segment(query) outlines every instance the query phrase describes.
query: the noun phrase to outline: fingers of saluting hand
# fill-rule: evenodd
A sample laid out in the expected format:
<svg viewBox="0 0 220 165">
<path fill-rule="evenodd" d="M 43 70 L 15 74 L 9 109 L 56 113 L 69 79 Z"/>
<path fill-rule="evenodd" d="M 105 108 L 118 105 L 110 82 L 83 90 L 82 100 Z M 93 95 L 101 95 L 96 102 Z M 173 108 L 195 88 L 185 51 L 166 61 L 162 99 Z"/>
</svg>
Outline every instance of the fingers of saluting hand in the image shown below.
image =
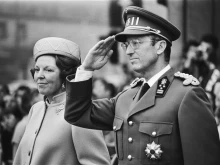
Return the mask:
<svg viewBox="0 0 220 165">
<path fill-rule="evenodd" d="M 115 42 L 114 37 L 115 39 L 115 36 L 111 36 L 105 39 L 106 40 L 101 40 L 97 45 L 97 49 L 99 49 L 103 51 L 108 52 L 112 47 L 112 46 Z"/>
<path fill-rule="evenodd" d="M 111 36 L 109 37 L 104 40 L 105 45 L 104 43 L 104 46 L 105 48 L 109 48 L 110 49 L 115 42 L 115 36 Z"/>
</svg>

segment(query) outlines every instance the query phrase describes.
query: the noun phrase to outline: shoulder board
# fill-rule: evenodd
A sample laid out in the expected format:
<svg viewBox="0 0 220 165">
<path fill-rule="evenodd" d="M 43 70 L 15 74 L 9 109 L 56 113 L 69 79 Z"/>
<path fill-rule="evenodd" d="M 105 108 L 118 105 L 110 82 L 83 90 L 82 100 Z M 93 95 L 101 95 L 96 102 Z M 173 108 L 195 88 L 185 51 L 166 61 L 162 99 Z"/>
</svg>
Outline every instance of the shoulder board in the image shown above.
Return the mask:
<svg viewBox="0 0 220 165">
<path fill-rule="evenodd" d="M 200 83 L 196 78 L 191 75 L 183 73 L 182 73 L 178 71 L 179 72 L 177 72 L 173 75 L 178 78 L 180 78 L 184 80 L 183 84 L 185 85 L 189 85 L 190 84 L 196 86 L 198 86 Z"/>
</svg>

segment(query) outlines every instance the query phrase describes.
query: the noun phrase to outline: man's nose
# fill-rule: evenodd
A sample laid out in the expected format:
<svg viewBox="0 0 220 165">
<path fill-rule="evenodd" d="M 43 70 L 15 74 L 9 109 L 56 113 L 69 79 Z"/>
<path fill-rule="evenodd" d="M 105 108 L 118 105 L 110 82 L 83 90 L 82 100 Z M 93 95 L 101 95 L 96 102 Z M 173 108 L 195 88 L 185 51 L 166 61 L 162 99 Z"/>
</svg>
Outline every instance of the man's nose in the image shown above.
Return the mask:
<svg viewBox="0 0 220 165">
<path fill-rule="evenodd" d="M 131 55 L 134 53 L 134 49 L 129 45 L 131 44 L 129 44 L 126 50 L 126 54 L 130 56 Z"/>
</svg>

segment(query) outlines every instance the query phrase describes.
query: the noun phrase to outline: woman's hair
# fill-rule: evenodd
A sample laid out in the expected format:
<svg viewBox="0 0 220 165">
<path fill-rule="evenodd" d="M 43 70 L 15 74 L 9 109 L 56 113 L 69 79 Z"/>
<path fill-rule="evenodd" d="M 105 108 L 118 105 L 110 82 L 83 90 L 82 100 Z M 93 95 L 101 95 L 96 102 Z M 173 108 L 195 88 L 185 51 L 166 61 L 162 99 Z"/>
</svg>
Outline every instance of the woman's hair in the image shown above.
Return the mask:
<svg viewBox="0 0 220 165">
<path fill-rule="evenodd" d="M 66 56 L 60 55 L 45 54 L 45 55 L 49 55 L 55 57 L 56 64 L 58 68 L 59 68 L 61 73 L 60 72 L 60 77 L 63 84 L 65 85 L 66 77 L 69 75 L 75 74 L 76 72 L 77 67 L 82 64 L 80 60 L 76 58 L 75 60 Z M 33 78 L 34 78 L 34 71 L 35 73 L 34 69 L 32 69 L 30 70 Z"/>
</svg>

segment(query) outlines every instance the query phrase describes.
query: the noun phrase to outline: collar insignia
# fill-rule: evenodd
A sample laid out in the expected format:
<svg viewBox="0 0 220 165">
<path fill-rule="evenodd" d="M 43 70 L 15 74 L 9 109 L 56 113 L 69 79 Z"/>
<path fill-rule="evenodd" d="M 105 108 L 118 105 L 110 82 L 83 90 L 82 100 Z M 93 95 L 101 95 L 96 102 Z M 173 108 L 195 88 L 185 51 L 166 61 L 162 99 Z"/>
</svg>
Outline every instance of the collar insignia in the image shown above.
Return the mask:
<svg viewBox="0 0 220 165">
<path fill-rule="evenodd" d="M 161 78 L 158 82 L 157 91 L 156 92 L 157 96 L 162 96 L 160 97 L 164 96 L 165 93 L 170 83 L 167 77 L 165 77 Z"/>
<path fill-rule="evenodd" d="M 130 85 L 132 89 L 133 88 L 136 87 L 136 86 L 141 84 L 147 81 L 143 78 L 136 78 L 135 81 L 134 79 Z"/>
<path fill-rule="evenodd" d="M 161 157 L 161 155 L 163 152 L 160 147 L 161 146 L 157 144 L 153 141 L 151 144 L 147 144 L 147 146 L 145 150 L 146 154 L 148 158 L 154 160 L 162 158 Z"/>
</svg>

